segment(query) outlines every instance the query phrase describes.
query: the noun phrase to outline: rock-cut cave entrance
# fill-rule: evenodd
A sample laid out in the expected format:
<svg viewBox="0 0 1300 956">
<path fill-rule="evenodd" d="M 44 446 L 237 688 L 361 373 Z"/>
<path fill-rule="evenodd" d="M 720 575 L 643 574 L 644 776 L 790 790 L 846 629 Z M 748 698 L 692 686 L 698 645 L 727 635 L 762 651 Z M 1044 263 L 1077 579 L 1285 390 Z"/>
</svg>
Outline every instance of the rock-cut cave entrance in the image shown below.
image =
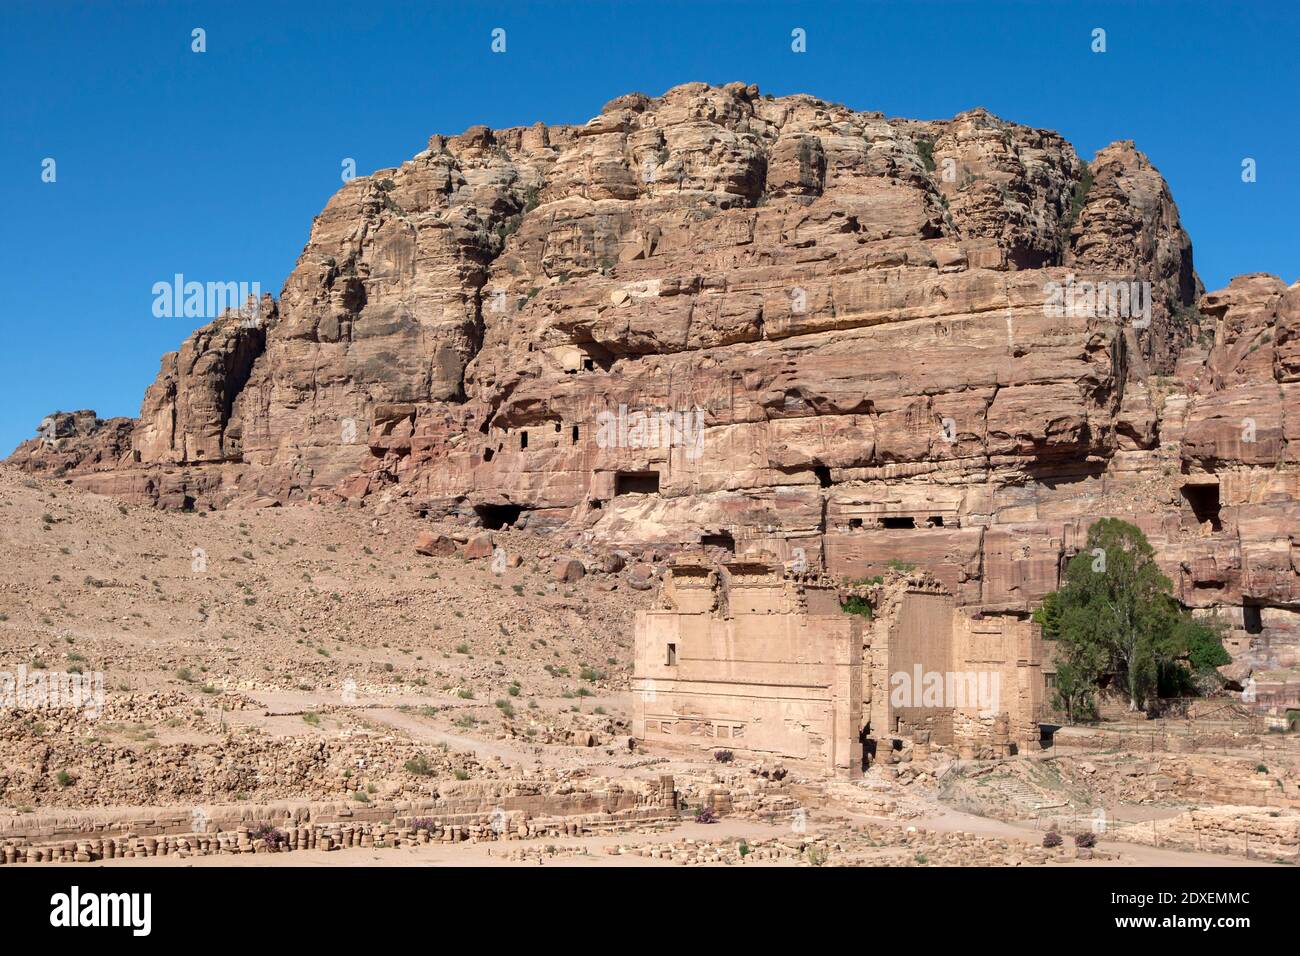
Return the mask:
<svg viewBox="0 0 1300 956">
<path fill-rule="evenodd" d="M 1203 524 L 1208 521 L 1213 531 L 1222 531 L 1220 515 L 1220 490 L 1218 484 L 1184 484 L 1181 490 L 1182 495 L 1190 507 L 1198 523 Z"/>
<path fill-rule="evenodd" d="M 514 505 L 474 505 L 474 511 L 486 529 L 495 530 L 513 526 L 522 513 L 522 506 Z"/>
<path fill-rule="evenodd" d="M 732 534 L 728 532 L 722 532 L 715 534 L 706 534 L 701 536 L 700 542 L 702 547 L 716 547 L 734 553 L 736 547 L 734 538 Z"/>
<path fill-rule="evenodd" d="M 646 471 L 642 472 L 618 472 L 615 476 L 615 496 L 630 494 L 658 494 L 660 489 L 660 477 L 658 471 Z"/>
</svg>

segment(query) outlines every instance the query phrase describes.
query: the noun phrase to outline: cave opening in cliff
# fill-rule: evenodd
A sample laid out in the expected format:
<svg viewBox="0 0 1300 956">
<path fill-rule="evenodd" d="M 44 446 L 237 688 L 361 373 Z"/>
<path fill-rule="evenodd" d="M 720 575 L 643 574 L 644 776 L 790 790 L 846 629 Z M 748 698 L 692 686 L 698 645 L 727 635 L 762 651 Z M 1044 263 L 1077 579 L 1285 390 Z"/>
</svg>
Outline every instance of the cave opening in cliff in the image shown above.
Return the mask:
<svg viewBox="0 0 1300 956">
<path fill-rule="evenodd" d="M 1261 608 L 1259 605 L 1245 604 L 1242 609 L 1243 613 L 1243 625 L 1245 630 L 1248 634 L 1255 635 L 1261 634 L 1263 631 Z"/>
<path fill-rule="evenodd" d="M 1187 484 L 1182 487 L 1182 495 L 1191 508 L 1196 520 L 1200 525 L 1209 522 L 1213 531 L 1222 531 L 1220 515 L 1220 499 L 1219 486 L 1215 484 Z"/>
<path fill-rule="evenodd" d="M 824 488 L 828 488 L 832 486 L 831 474 L 829 466 L 820 465 L 814 467 L 814 473 L 818 480 L 820 487 Z"/>
<path fill-rule="evenodd" d="M 658 494 L 660 489 L 660 477 L 658 471 L 646 471 L 642 472 L 617 472 L 615 478 L 615 496 L 631 494 Z"/>
<path fill-rule="evenodd" d="M 520 432 L 519 448 L 524 451 L 528 446 L 528 432 L 525 430 Z"/>
<path fill-rule="evenodd" d="M 893 516 L 881 518 L 881 526 L 886 529 L 915 529 L 916 525 L 915 518 L 911 516 Z"/>
<path fill-rule="evenodd" d="M 474 510 L 484 527 L 490 530 L 499 530 L 505 527 L 512 527 L 521 515 L 523 506 L 511 505 L 475 505 Z"/>
<path fill-rule="evenodd" d="M 607 349 L 593 342 L 587 342 L 578 346 L 582 353 L 580 365 L 583 372 L 599 370 L 603 372 L 608 372 L 612 366 L 615 358 L 614 354 Z"/>
<path fill-rule="evenodd" d="M 715 547 L 723 549 L 735 554 L 735 541 L 733 536 L 727 532 L 723 532 L 718 534 L 707 534 L 702 536 L 700 542 L 703 547 Z"/>
</svg>

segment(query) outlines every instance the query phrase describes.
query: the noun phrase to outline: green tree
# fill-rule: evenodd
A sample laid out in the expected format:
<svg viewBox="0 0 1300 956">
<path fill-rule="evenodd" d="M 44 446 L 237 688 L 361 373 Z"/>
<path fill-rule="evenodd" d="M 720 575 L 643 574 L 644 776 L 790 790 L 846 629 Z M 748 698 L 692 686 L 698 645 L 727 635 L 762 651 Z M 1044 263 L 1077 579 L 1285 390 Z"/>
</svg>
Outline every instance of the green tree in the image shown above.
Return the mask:
<svg viewBox="0 0 1300 956">
<path fill-rule="evenodd" d="M 1217 617 L 1203 620 L 1182 612 L 1178 617 L 1173 638 L 1174 645 L 1183 650 L 1183 656 L 1161 668 L 1159 687 L 1163 696 L 1188 696 L 1221 690 L 1225 682 L 1216 667 L 1231 663 L 1231 655 L 1223 648 L 1222 639 L 1227 625 Z"/>
<path fill-rule="evenodd" d="M 1053 697 L 1053 705 L 1064 712 L 1070 722 L 1095 718 L 1097 714 L 1095 693 L 1101 669 L 1087 662 L 1064 660 L 1057 663 L 1056 685 Z"/>
<path fill-rule="evenodd" d="M 1152 548 L 1139 528 L 1120 519 L 1102 518 L 1090 526 L 1085 548 L 1068 563 L 1061 589 L 1048 596 L 1034 618 L 1043 626 L 1044 636 L 1058 641 L 1058 704 L 1072 717 L 1091 708 L 1093 692 L 1101 675 L 1112 671 L 1128 696 L 1130 710 L 1138 711 L 1177 667 L 1204 673 L 1229 660 L 1214 626 L 1194 620 L 1172 597 L 1172 583 L 1159 571 Z"/>
<path fill-rule="evenodd" d="M 1062 640 L 1061 627 L 1061 605 L 1058 591 L 1047 594 L 1041 607 L 1035 610 L 1033 620 L 1041 625 L 1044 637 L 1057 642 L 1056 669 L 1056 683 L 1052 705 L 1065 713 L 1069 721 L 1094 718 L 1097 713 L 1095 694 L 1100 677 L 1106 672 L 1109 657 L 1101 646 L 1093 642 Z"/>
</svg>

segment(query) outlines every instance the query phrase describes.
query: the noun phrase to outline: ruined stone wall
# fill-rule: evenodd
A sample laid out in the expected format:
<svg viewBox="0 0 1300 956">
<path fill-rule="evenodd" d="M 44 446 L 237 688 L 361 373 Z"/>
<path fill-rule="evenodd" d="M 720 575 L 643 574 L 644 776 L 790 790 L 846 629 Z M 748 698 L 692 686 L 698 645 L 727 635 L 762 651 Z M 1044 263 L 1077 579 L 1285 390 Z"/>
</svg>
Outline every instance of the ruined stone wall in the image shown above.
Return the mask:
<svg viewBox="0 0 1300 956">
<path fill-rule="evenodd" d="M 1039 735 L 1038 725 L 1048 694 L 1044 678 L 1048 664 L 1040 627 L 1025 617 L 1014 615 L 982 615 L 978 617 L 958 612 L 954 617 L 954 657 L 959 663 L 956 669 L 968 673 L 997 675 L 997 702 L 994 711 L 1007 717 L 1006 731 L 1010 741 L 997 739 L 1003 728 L 995 721 L 987 721 L 977 706 L 967 705 L 958 709 L 965 718 L 979 720 L 983 725 L 981 737 L 998 748 L 1009 742 L 1024 752 L 1037 746 Z"/>
<path fill-rule="evenodd" d="M 932 702 L 927 697 L 926 676 L 934 675 L 946 676 L 954 671 L 953 622 L 953 597 L 945 594 L 916 592 L 905 594 L 893 619 L 888 625 L 885 651 L 888 692 L 874 699 L 872 730 L 877 736 L 894 735 L 914 737 L 917 730 L 930 731 L 934 743 L 951 744 L 953 739 L 952 704 L 941 696 Z M 907 702 L 897 706 L 901 698 Z"/>
<path fill-rule="evenodd" d="M 286 801 L 273 803 L 37 812 L 0 820 L 0 863 L 95 860 L 152 856 L 185 856 L 275 851 L 253 835 L 262 827 L 276 828 L 284 841 L 281 850 L 411 846 L 420 843 L 520 839 L 542 836 L 614 831 L 676 821 L 679 801 L 672 775 L 649 781 L 583 781 L 547 790 L 532 782 L 482 782 L 452 787 L 439 798 L 377 802 L 367 805 L 321 801 Z"/>
<path fill-rule="evenodd" d="M 1300 812 L 1261 811 L 1257 806 L 1235 806 L 1227 805 L 1183 813 L 1170 818 L 1115 828 L 1110 831 L 1111 838 L 1138 844 L 1204 852 L 1238 855 L 1251 859 L 1293 864 L 1300 863 Z"/>
<path fill-rule="evenodd" d="M 1037 725 L 1045 696 L 1042 641 L 1038 628 L 1023 615 L 1001 614 L 974 615 L 955 605 L 955 600 L 933 575 L 910 573 L 882 588 L 865 654 L 864 693 L 872 737 L 896 735 L 942 745 L 1003 754 L 1034 745 L 1038 737 Z"/>
<path fill-rule="evenodd" d="M 663 586 L 663 606 L 637 614 L 633 692 L 633 734 L 649 744 L 703 750 L 733 749 L 800 760 L 847 776 L 861 771 L 861 626 L 859 618 L 840 612 L 836 601 L 830 614 L 809 614 L 803 583 L 783 577 L 780 564 L 750 565 L 729 562 L 717 571 L 691 565 L 670 568 Z"/>
<path fill-rule="evenodd" d="M 973 621 L 935 578 L 921 572 L 893 572 L 887 581 L 851 589 L 874 609 L 870 618 L 844 612 L 841 591 L 828 580 L 789 574 L 778 561 L 734 558 L 716 567 L 704 558 L 681 558 L 667 571 L 657 608 L 638 614 L 633 684 L 634 736 L 652 745 L 749 751 L 786 757 L 847 774 L 860 771 L 863 741 L 891 747 L 895 736 L 961 748 L 975 753 L 1008 754 L 1037 740 L 1037 722 L 1044 693 L 1038 629 L 1021 617 L 1000 614 Z"/>
</svg>

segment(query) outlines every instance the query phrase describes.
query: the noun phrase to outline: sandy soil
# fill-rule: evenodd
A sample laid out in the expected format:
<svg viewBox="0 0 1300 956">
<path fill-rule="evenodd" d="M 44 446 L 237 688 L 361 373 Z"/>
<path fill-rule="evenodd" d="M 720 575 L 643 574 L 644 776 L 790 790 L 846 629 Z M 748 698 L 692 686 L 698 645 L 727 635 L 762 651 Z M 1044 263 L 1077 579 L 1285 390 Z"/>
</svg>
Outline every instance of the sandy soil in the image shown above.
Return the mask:
<svg viewBox="0 0 1300 956">
<path fill-rule="evenodd" d="M 653 594 L 628 588 L 625 576 L 592 574 L 573 584 L 556 583 L 549 573 L 554 556 L 565 552 L 554 539 L 512 530 L 494 533 L 497 544 L 522 558 L 522 566 L 494 574 L 489 561 L 416 556 L 413 546 L 418 531 L 439 530 L 464 537 L 478 529 L 432 524 L 402 511 L 315 506 L 183 515 L 140 509 L 0 468 L 0 670 L 103 673 L 104 712 L 93 720 L 78 712 L 0 708 L 0 819 L 75 810 L 304 800 L 363 801 L 433 793 L 448 781 L 581 777 L 649 780 L 670 772 L 693 803 L 719 778 L 709 755 L 648 754 L 629 749 L 632 619 Z M 933 787 L 898 788 L 910 815 L 885 822 L 828 797 L 820 781 L 790 776 L 791 792 L 815 810 L 810 828 L 859 823 L 963 832 L 1039 845 L 1042 830 L 958 812 L 936 801 Z M 98 865 L 277 866 L 505 865 L 505 854 L 537 841 L 164 860 L 118 860 Z M 790 831 L 759 820 L 726 817 L 714 826 L 686 823 L 670 832 L 547 840 L 546 845 L 587 850 L 521 865 L 671 865 L 662 861 L 604 854 L 605 845 L 661 843 L 683 839 L 760 840 Z M 1102 847 L 1120 852 L 1119 865 L 1248 865 L 1246 860 L 1103 841 Z M 431 757 L 428 775 L 413 775 L 405 763 L 413 755 Z M 1122 811 L 1142 821 L 1173 811 L 1133 806 Z M 761 768 L 739 761 L 727 771 L 743 778 Z"/>
</svg>

